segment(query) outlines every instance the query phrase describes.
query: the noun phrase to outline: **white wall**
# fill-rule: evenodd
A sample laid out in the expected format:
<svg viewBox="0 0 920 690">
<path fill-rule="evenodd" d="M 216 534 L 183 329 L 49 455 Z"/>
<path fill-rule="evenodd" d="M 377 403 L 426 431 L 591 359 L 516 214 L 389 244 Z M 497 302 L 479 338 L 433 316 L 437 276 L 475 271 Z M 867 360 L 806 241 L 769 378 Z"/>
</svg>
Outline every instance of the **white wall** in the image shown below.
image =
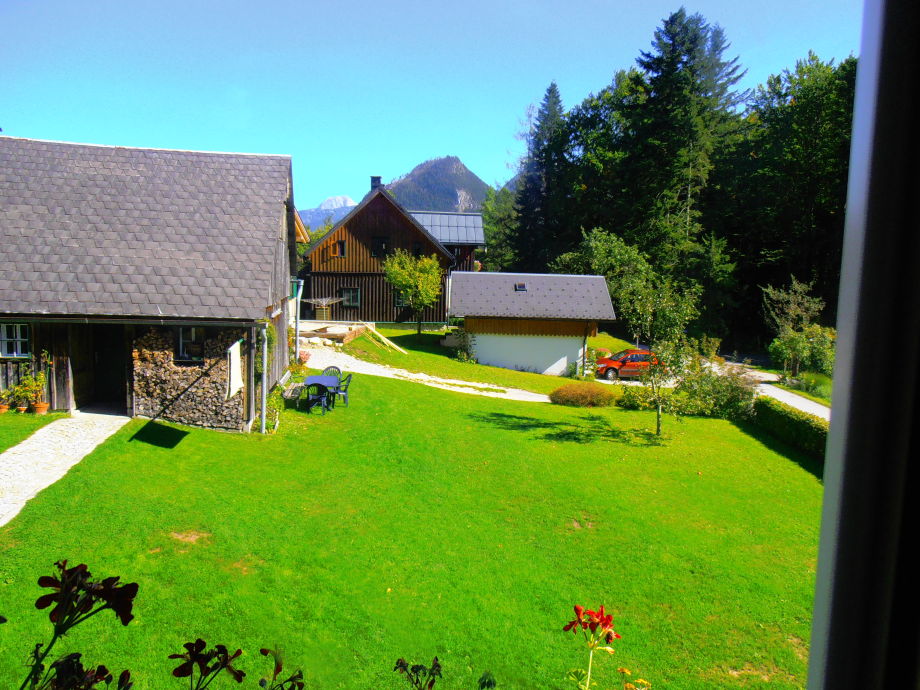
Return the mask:
<svg viewBox="0 0 920 690">
<path fill-rule="evenodd" d="M 583 338 L 579 336 L 546 336 L 475 334 L 473 347 L 477 360 L 481 363 L 505 368 L 525 370 L 554 375 L 565 374 L 569 363 L 574 361 L 580 370 L 583 353 Z"/>
</svg>

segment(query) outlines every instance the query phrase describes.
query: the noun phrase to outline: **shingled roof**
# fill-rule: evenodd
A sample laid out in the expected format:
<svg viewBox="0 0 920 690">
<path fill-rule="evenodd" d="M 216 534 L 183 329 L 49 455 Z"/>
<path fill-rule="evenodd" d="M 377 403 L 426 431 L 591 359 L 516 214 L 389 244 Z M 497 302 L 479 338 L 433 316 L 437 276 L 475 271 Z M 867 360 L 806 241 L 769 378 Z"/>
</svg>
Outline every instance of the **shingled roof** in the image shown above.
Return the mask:
<svg viewBox="0 0 920 690">
<path fill-rule="evenodd" d="M 411 211 L 410 214 L 440 242 L 445 245 L 468 245 L 485 246 L 481 213 L 465 213 L 418 211 Z"/>
<path fill-rule="evenodd" d="M 160 317 L 257 320 L 287 292 L 290 268 L 287 237 L 286 205 L 291 203 L 291 159 L 287 156 L 233 154 L 109 147 L 0 137 L 0 314 Z"/>
<path fill-rule="evenodd" d="M 584 320 L 588 321 L 611 320 L 616 318 L 605 279 L 601 276 L 476 272 L 453 272 L 450 278 L 450 316 L 557 319 Z"/>
</svg>

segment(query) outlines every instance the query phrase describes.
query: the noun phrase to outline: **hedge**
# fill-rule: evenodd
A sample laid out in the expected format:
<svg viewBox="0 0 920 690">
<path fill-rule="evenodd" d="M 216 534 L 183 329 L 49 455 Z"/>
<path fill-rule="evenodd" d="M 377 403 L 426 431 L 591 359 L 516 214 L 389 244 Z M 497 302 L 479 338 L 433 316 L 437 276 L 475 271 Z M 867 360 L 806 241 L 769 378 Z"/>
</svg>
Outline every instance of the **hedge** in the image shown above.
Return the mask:
<svg viewBox="0 0 920 690">
<path fill-rule="evenodd" d="M 769 397 L 761 395 L 757 397 L 754 403 L 754 424 L 791 446 L 823 461 L 829 426 L 829 422 L 821 418 L 808 414 Z"/>
<path fill-rule="evenodd" d="M 556 404 L 579 407 L 601 407 L 610 406 L 617 396 L 615 391 L 611 390 L 612 386 L 607 386 L 597 383 L 592 382 L 588 383 L 572 383 L 564 385 L 551 392 L 549 396 L 552 402 Z"/>
</svg>

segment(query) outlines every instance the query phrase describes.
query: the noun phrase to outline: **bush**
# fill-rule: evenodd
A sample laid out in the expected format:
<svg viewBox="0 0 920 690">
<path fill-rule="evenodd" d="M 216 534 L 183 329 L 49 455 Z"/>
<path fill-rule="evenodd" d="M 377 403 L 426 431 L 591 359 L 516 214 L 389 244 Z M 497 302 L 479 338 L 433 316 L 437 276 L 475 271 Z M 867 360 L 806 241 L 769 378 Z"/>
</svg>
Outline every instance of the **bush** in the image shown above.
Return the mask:
<svg viewBox="0 0 920 690">
<path fill-rule="evenodd" d="M 681 410 L 684 414 L 732 419 L 743 419 L 752 416 L 755 393 L 753 381 L 745 375 L 739 367 L 729 366 L 724 367 L 721 373 L 715 370 L 704 360 L 697 356 L 688 368 L 677 389 L 680 399 Z"/>
<path fill-rule="evenodd" d="M 603 407 L 610 406 L 617 394 L 608 389 L 614 387 L 592 382 L 590 383 L 573 383 L 564 385 L 551 392 L 549 397 L 554 404 L 578 407 Z"/>
<path fill-rule="evenodd" d="M 767 396 L 759 396 L 754 403 L 754 415 L 753 420 L 756 425 L 787 444 L 818 459 L 823 461 L 830 422 L 798 410 Z"/>
<path fill-rule="evenodd" d="M 644 386 L 622 386 L 622 395 L 617 404 L 625 409 L 634 410 L 651 410 L 656 409 L 653 392 L 648 388 Z"/>
</svg>

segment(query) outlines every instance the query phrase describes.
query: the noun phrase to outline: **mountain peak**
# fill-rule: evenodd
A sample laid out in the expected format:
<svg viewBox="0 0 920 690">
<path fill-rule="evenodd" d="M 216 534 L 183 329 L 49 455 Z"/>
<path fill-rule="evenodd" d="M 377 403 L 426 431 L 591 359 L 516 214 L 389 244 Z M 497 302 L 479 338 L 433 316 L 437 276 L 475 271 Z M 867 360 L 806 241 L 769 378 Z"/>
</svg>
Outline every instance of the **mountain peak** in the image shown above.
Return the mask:
<svg viewBox="0 0 920 690">
<path fill-rule="evenodd" d="M 489 186 L 467 168 L 457 156 L 446 156 L 426 161 L 416 166 L 412 171 L 385 186 L 406 209 L 421 211 L 475 212 L 480 209 Z"/>
<path fill-rule="evenodd" d="M 336 196 L 330 197 L 323 201 L 318 208 L 322 210 L 332 210 L 347 207 L 355 206 L 356 202 L 349 197 L 344 195 Z"/>
</svg>

